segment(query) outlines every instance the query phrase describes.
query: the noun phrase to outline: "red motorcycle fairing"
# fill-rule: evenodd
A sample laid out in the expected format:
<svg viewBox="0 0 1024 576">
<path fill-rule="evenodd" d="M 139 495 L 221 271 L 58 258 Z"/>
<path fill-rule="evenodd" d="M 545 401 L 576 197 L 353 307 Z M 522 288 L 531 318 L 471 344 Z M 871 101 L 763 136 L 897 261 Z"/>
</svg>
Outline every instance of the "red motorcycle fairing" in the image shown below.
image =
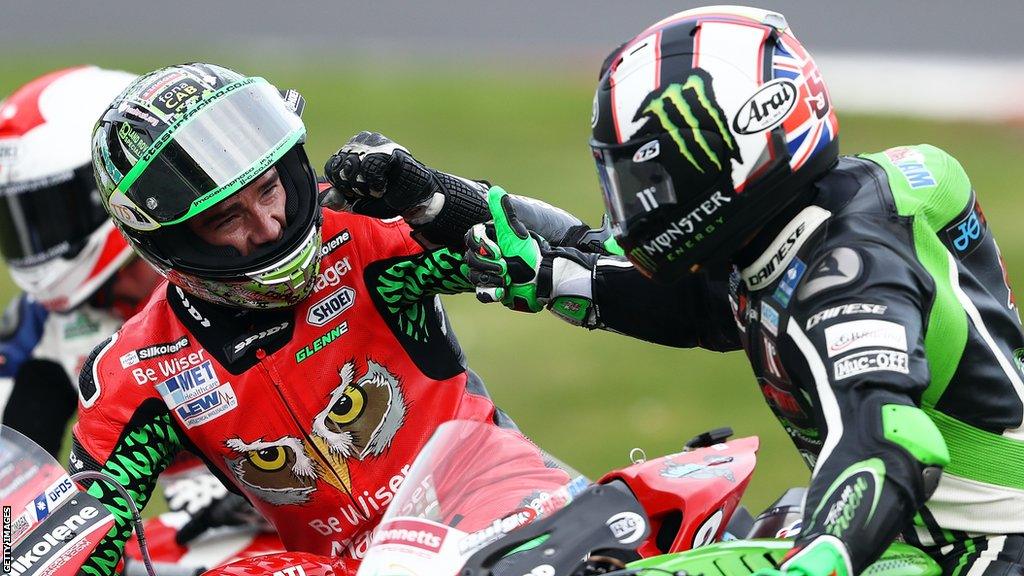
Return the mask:
<svg viewBox="0 0 1024 576">
<path fill-rule="evenodd" d="M 280 553 L 245 558 L 206 572 L 202 576 L 266 576 L 272 574 L 276 576 L 348 576 L 352 574 L 345 566 L 343 561 L 305 552 L 284 552 Z"/>
<path fill-rule="evenodd" d="M 630 488 L 649 516 L 651 533 L 636 550 L 644 557 L 693 549 L 720 539 L 750 480 L 755 464 L 759 441 L 758 437 L 746 437 L 693 450 L 665 456 L 608 473 L 597 482 L 604 484 L 619 479 Z"/>
</svg>

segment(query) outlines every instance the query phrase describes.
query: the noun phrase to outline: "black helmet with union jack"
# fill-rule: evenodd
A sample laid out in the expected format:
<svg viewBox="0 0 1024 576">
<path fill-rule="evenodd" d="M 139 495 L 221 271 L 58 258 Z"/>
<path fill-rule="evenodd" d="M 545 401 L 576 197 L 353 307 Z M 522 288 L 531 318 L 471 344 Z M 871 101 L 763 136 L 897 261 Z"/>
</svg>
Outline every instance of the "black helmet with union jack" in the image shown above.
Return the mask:
<svg viewBox="0 0 1024 576">
<path fill-rule="evenodd" d="M 798 197 L 798 192 L 833 166 L 838 156 L 838 125 L 828 92 L 815 63 L 789 29 L 784 16 L 771 11 L 735 6 L 715 6 L 685 11 L 658 22 L 616 50 L 605 63 L 594 101 L 591 143 L 615 236 L 637 268 L 656 280 L 670 282 L 710 262 L 728 259 L 757 229 Z"/>
</svg>

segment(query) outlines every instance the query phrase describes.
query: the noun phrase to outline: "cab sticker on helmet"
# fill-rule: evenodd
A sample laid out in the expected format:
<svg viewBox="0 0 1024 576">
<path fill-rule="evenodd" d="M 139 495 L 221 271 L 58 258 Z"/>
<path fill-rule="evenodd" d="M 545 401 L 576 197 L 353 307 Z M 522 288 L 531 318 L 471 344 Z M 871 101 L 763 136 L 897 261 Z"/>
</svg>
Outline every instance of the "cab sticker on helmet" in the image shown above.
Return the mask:
<svg viewBox="0 0 1024 576">
<path fill-rule="evenodd" d="M 779 78 L 765 84 L 758 90 L 740 107 L 733 120 L 732 127 L 736 133 L 746 135 L 758 133 L 776 127 L 784 121 L 792 111 L 797 101 L 797 87 L 790 79 Z"/>
<path fill-rule="evenodd" d="M 204 88 L 196 81 L 188 78 L 182 80 L 173 84 L 161 92 L 154 99 L 152 104 L 158 109 L 169 115 L 179 113 L 192 101 L 201 97 Z"/>
</svg>

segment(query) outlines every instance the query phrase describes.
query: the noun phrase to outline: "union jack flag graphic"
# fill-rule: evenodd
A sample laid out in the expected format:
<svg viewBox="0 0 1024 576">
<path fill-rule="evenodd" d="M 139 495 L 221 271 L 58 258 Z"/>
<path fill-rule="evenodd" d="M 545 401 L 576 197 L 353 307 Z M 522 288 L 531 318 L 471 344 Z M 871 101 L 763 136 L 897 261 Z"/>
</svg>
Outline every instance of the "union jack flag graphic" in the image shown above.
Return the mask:
<svg viewBox="0 0 1024 576">
<path fill-rule="evenodd" d="M 791 170 L 796 171 L 812 157 L 835 139 L 838 132 L 838 122 L 826 87 L 815 63 L 799 42 L 788 34 L 781 34 L 774 48 L 772 62 L 773 79 L 782 78 L 790 79 L 799 87 L 798 104 L 788 118 L 783 122 L 790 159 Z"/>
</svg>

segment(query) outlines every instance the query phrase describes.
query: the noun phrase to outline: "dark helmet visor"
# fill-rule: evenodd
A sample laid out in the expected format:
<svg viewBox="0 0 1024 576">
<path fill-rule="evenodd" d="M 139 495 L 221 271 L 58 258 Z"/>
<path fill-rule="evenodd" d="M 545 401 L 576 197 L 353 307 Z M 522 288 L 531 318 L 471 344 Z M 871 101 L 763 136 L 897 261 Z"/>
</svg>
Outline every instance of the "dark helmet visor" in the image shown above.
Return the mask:
<svg viewBox="0 0 1024 576">
<path fill-rule="evenodd" d="M 592 148 L 607 207 L 614 226 L 623 234 L 631 222 L 662 206 L 676 204 L 677 196 L 671 175 L 657 158 L 666 144 L 662 136 L 639 139 L 620 145 L 609 146 L 592 143 Z"/>
<path fill-rule="evenodd" d="M 74 255 L 81 249 L 91 233 L 98 229 L 108 218 L 101 204 L 91 165 L 86 165 L 78 169 L 38 180 L 0 185 L 0 252 L 9 264 L 16 267 L 33 266 L 57 257 Z"/>
</svg>

